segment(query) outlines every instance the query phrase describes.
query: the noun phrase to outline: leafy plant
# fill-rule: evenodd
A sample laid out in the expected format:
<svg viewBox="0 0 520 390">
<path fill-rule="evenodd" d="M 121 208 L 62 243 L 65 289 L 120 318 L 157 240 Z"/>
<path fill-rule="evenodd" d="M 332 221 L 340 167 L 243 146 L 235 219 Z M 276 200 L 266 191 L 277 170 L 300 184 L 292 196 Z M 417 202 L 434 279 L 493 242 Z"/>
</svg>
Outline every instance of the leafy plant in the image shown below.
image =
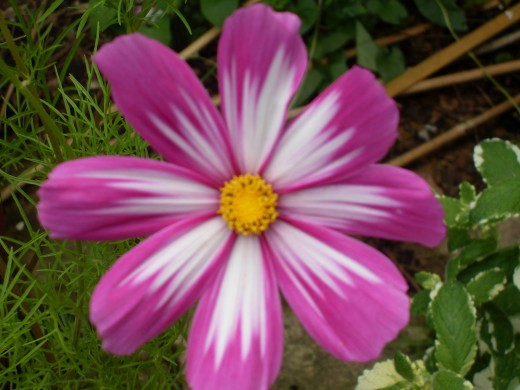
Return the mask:
<svg viewBox="0 0 520 390">
<path fill-rule="evenodd" d="M 446 267 L 445 281 L 435 274 L 421 272 L 415 277 L 423 288 L 413 299 L 412 314 L 425 317 L 434 337 L 432 344 L 421 359 L 414 361 L 399 353 L 393 361 L 376 364 L 372 370 L 365 372 L 359 381 L 357 390 L 394 389 L 482 389 L 509 390 L 519 387 L 520 371 L 518 364 L 520 356 L 520 259 L 519 242 L 505 248 L 499 245 L 499 230 L 500 224 L 520 215 L 520 149 L 512 143 L 498 139 L 490 139 L 480 143 L 474 150 L 474 163 L 488 187 L 479 193 L 467 182 L 461 183 L 458 198 L 440 197 L 446 213 L 445 219 L 448 226 L 448 247 L 452 255 Z"/>
<path fill-rule="evenodd" d="M 384 47 L 377 44 L 372 36 L 381 25 L 404 26 L 409 19 L 409 11 L 402 0 L 348 0 L 339 2 L 331 0 L 266 0 L 265 2 L 280 10 L 289 10 L 299 15 L 302 20 L 301 32 L 311 48 L 312 66 L 293 105 L 300 105 L 308 102 L 311 97 L 322 90 L 347 69 L 348 57 L 345 49 L 348 44 L 355 47 L 357 55 L 356 63 L 379 74 L 384 82 L 388 82 L 402 73 L 406 67 L 405 57 L 398 46 Z M 465 14 L 464 10 L 458 6 L 454 0 L 445 0 L 431 1 L 415 0 L 416 7 L 426 19 L 442 26 L 451 26 L 456 30 L 462 31 L 467 29 Z M 231 0 L 219 0 L 230 4 Z"/>
<path fill-rule="evenodd" d="M 97 69 L 77 48 L 87 40 L 79 18 L 59 32 L 49 17 L 63 8 L 63 1 L 55 0 L 49 6 L 31 10 L 21 7 L 14 1 L 9 1 L 16 17 L 12 20 L 0 19 L 4 48 L 8 48 L 17 66 L 0 59 L 2 90 L 13 84 L 13 94 L 2 99 L 6 110 L 0 117 L 3 132 L 0 141 L 0 183 L 13 189 L 11 202 L 0 205 L 7 216 L 18 229 L 0 237 L 0 388 L 40 389 L 61 388 L 181 388 L 183 381 L 179 358 L 182 348 L 175 348 L 175 341 L 186 333 L 187 321 L 181 321 L 132 357 L 114 357 L 102 351 L 97 336 L 88 319 L 88 297 L 100 277 L 120 255 L 136 244 L 134 240 L 109 244 L 97 243 L 93 244 L 51 240 L 39 227 L 35 219 L 36 188 L 59 159 L 102 154 L 114 154 L 148 156 L 148 146 L 111 107 L 110 91 Z M 78 42 L 70 46 L 65 40 L 77 30 Z M 76 77 L 70 74 L 73 61 L 83 71 Z M 50 141 L 51 129 L 57 130 L 56 142 Z M 14 41 L 10 31 L 15 31 L 20 38 Z M 60 67 L 56 67 L 56 58 L 60 58 Z"/>
</svg>

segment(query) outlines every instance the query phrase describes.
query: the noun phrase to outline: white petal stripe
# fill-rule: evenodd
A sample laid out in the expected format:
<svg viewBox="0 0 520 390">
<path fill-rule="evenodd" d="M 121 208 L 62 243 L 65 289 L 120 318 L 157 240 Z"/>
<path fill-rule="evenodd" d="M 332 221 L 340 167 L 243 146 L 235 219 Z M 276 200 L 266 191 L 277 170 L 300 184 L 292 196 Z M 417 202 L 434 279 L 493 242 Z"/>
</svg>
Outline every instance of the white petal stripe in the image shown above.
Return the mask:
<svg viewBox="0 0 520 390">
<path fill-rule="evenodd" d="M 354 149 L 331 164 L 325 163 L 334 155 L 352 138 L 356 129 L 337 129 L 330 127 L 330 123 L 337 114 L 340 107 L 339 102 L 340 95 L 336 93 L 331 93 L 323 99 L 320 105 L 310 107 L 291 123 L 280 144 L 264 175 L 268 181 L 278 188 L 285 186 L 310 174 L 314 177 L 324 175 L 351 160 L 360 154 L 363 148 Z"/>
<path fill-rule="evenodd" d="M 229 237 L 230 232 L 223 220 L 219 217 L 215 217 L 188 232 L 164 247 L 147 259 L 121 282 L 120 286 L 129 283 L 138 284 L 146 281 L 156 275 L 151 286 L 153 292 L 158 290 L 168 283 L 167 288 L 158 304 L 157 310 L 162 309 L 168 303 L 170 307 L 180 300 L 190 287 L 190 281 L 198 280 L 206 268 L 206 264 Z"/>
<path fill-rule="evenodd" d="M 271 150 L 285 119 L 286 111 L 286 99 L 291 93 L 297 74 L 296 69 L 290 66 L 290 60 L 284 55 L 285 47 L 280 47 L 276 53 L 264 79 L 262 79 L 251 70 L 246 70 L 242 82 L 241 101 L 237 100 L 234 91 L 238 91 L 236 61 L 232 61 L 231 71 L 224 72 L 222 77 L 224 106 L 224 112 L 230 133 L 230 139 L 236 139 L 235 148 L 240 168 L 243 172 L 258 172 Z M 241 108 L 241 112 L 237 112 L 237 107 Z"/>
<path fill-rule="evenodd" d="M 216 344 L 216 370 L 220 364 L 227 345 L 233 342 L 233 338 L 237 331 L 236 327 L 240 324 L 241 344 L 241 355 L 244 360 L 250 351 L 250 344 L 256 334 L 260 339 L 261 354 L 265 355 L 267 339 L 266 316 L 265 287 L 263 283 L 265 277 L 259 240 L 257 236 L 239 236 L 236 241 L 226 268 L 217 300 L 205 344 L 206 352 L 212 344 Z"/>
<path fill-rule="evenodd" d="M 76 175 L 80 178 L 112 180 L 104 185 L 109 188 L 128 190 L 137 190 L 141 192 L 139 196 L 123 198 L 96 210 L 92 210 L 93 214 L 105 215 L 114 214 L 155 214 L 166 217 L 168 213 L 177 213 L 186 214 L 191 210 L 216 210 L 218 206 L 218 191 L 195 181 L 172 176 L 165 173 L 151 171 L 126 171 L 109 170 L 105 171 L 91 171 Z M 148 193 L 154 197 L 144 197 L 142 193 Z"/>
<path fill-rule="evenodd" d="M 313 268 L 312 271 L 332 288 L 337 289 L 333 284 L 332 276 L 342 279 L 346 284 L 352 284 L 352 282 L 342 270 L 342 266 L 354 274 L 373 283 L 382 283 L 381 279 L 369 269 L 365 267 L 355 260 L 336 250 L 317 239 L 285 222 L 279 220 L 267 233 L 269 242 L 276 251 L 286 254 L 286 258 L 290 266 L 294 269 L 303 269 L 300 267 L 306 267 L 305 260 L 300 258 L 299 253 L 307 253 L 312 260 L 312 265 L 319 268 Z M 294 250 L 294 245 L 297 245 L 298 249 Z"/>
</svg>

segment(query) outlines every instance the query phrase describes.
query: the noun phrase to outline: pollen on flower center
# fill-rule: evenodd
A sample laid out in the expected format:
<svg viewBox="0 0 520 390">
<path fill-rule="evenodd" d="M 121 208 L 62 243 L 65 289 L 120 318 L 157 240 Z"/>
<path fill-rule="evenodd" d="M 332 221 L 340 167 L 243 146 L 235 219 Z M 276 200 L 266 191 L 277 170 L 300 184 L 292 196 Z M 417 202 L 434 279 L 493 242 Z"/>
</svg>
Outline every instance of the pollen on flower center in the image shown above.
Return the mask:
<svg viewBox="0 0 520 390">
<path fill-rule="evenodd" d="M 266 183 L 260 175 L 243 174 L 245 175 L 236 176 L 231 180 L 225 183 L 221 189 L 220 202 L 220 207 L 218 212 L 227 223 L 229 228 L 240 234 L 259 234 L 266 230 L 272 222 L 274 222 L 278 216 L 276 209 L 278 195 L 272 191 L 271 185 Z"/>
</svg>

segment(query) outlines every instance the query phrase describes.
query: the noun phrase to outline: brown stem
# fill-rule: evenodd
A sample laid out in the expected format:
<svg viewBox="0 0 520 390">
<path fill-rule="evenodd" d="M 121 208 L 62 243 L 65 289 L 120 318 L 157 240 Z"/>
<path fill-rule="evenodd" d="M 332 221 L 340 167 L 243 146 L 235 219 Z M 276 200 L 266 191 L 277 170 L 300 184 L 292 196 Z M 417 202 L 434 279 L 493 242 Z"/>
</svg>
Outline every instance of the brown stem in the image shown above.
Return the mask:
<svg viewBox="0 0 520 390">
<path fill-rule="evenodd" d="M 505 112 L 514 107 L 513 102 L 508 100 L 499 104 L 479 115 L 463 122 L 457 125 L 446 132 L 431 140 L 389 161 L 388 164 L 399 166 L 404 166 L 416 161 L 448 144 L 453 141 L 460 138 L 481 124 Z M 514 97 L 513 101 L 518 104 L 520 103 L 520 94 Z"/>
<path fill-rule="evenodd" d="M 431 23 L 423 23 L 403 30 L 396 34 L 376 39 L 375 41 L 378 45 L 385 46 L 400 42 L 407 39 L 420 34 L 426 31 L 431 27 Z M 347 58 L 351 58 L 357 55 L 357 48 L 351 48 L 346 51 Z"/>
<path fill-rule="evenodd" d="M 396 96 L 408 89 L 413 85 L 429 76 L 469 51 L 496 34 L 520 20 L 520 2 L 514 6 L 452 44 L 415 66 L 411 68 L 393 80 L 389 82 L 386 86 L 387 93 L 391 96 Z"/>
<path fill-rule="evenodd" d="M 427 79 L 419 82 L 408 89 L 401 93 L 401 95 L 406 95 L 426 91 L 475 80 L 490 76 L 494 76 L 502 74 L 515 72 L 520 70 L 520 59 L 506 62 L 481 68 L 473 69 L 454 73 L 443 76 Z"/>
</svg>

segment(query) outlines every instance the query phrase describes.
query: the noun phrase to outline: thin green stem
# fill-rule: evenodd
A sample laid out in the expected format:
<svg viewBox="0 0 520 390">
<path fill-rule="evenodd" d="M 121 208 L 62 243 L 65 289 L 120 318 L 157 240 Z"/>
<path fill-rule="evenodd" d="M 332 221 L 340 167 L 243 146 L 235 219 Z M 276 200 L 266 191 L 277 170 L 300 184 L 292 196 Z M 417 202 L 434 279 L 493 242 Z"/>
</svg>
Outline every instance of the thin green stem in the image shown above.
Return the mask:
<svg viewBox="0 0 520 390">
<path fill-rule="evenodd" d="M 9 31 L 2 11 L 0 11 L 0 30 L 5 40 L 11 54 L 14 60 L 16 65 L 23 75 L 28 78 L 29 77 L 29 73 L 27 68 L 21 57 L 13 38 Z"/>
<path fill-rule="evenodd" d="M 146 17 L 155 4 L 155 2 L 145 2 L 141 7 L 141 9 L 137 15 L 134 15 L 133 22 L 128 24 L 128 28 L 129 28 L 133 31 L 128 31 L 131 32 L 138 31 Z"/>
<path fill-rule="evenodd" d="M 309 49 L 309 58 L 308 71 L 312 66 L 312 59 L 314 55 L 316 49 L 319 32 L 319 28 L 321 21 L 323 2 L 322 0 L 319 0 L 317 7 L 317 16 L 315 25 Z M 297 102 L 302 90 L 303 82 L 302 84 L 296 93 L 292 100 L 291 106 L 294 106 Z"/>
<path fill-rule="evenodd" d="M 520 106 L 518 105 L 513 97 L 492 75 L 487 72 L 484 66 L 478 58 L 473 52 L 469 51 L 467 54 L 477 65 L 481 69 L 485 75 L 495 86 L 507 99 L 520 114 Z M 455 40 L 459 42 L 460 38 L 454 29 L 451 23 L 448 12 L 442 2 L 438 0 L 436 0 L 436 5 L 440 8 L 446 23 L 447 28 L 449 29 L 450 33 Z"/>
<path fill-rule="evenodd" d="M 20 81 L 17 74 L 0 58 L 0 69 L 1 73 L 8 77 L 15 87 L 21 93 L 22 93 L 29 103 L 37 112 L 44 125 L 57 161 L 60 162 L 65 161 L 60 147 L 60 143 L 70 154 L 72 151 L 70 147 L 66 142 L 60 130 L 54 121 L 45 110 L 38 97 L 31 92 L 29 88 L 31 84 L 28 80 Z"/>
<path fill-rule="evenodd" d="M 315 52 L 317 44 L 317 41 L 319 33 L 319 28 L 321 21 L 322 12 L 323 4 L 323 0 L 319 0 L 318 3 L 317 15 L 315 27 L 311 41 L 311 43 L 309 49 L 309 57 L 312 58 Z"/>
<path fill-rule="evenodd" d="M 76 252 L 80 255 L 79 260 L 76 267 L 79 277 L 77 293 L 76 310 L 76 315 L 74 323 L 73 339 L 72 342 L 74 347 L 77 347 L 79 342 L 83 320 L 84 313 L 83 309 L 84 305 L 85 284 L 83 272 L 83 250 L 82 243 L 77 241 L 76 243 Z"/>
<path fill-rule="evenodd" d="M 61 131 L 54 121 L 44 108 L 40 100 L 36 89 L 30 81 L 30 76 L 29 71 L 22 59 L 21 55 L 7 26 L 3 13 L 0 10 L 0 30 L 2 33 L 17 67 L 22 74 L 24 81 L 19 80 L 18 73 L 11 68 L 0 58 L 0 69 L 4 75 L 6 75 L 17 89 L 22 93 L 29 103 L 37 112 L 44 125 L 57 161 L 60 162 L 64 161 L 64 157 L 60 147 L 61 146 L 69 157 L 73 155 L 72 149 L 66 141 Z"/>
</svg>

